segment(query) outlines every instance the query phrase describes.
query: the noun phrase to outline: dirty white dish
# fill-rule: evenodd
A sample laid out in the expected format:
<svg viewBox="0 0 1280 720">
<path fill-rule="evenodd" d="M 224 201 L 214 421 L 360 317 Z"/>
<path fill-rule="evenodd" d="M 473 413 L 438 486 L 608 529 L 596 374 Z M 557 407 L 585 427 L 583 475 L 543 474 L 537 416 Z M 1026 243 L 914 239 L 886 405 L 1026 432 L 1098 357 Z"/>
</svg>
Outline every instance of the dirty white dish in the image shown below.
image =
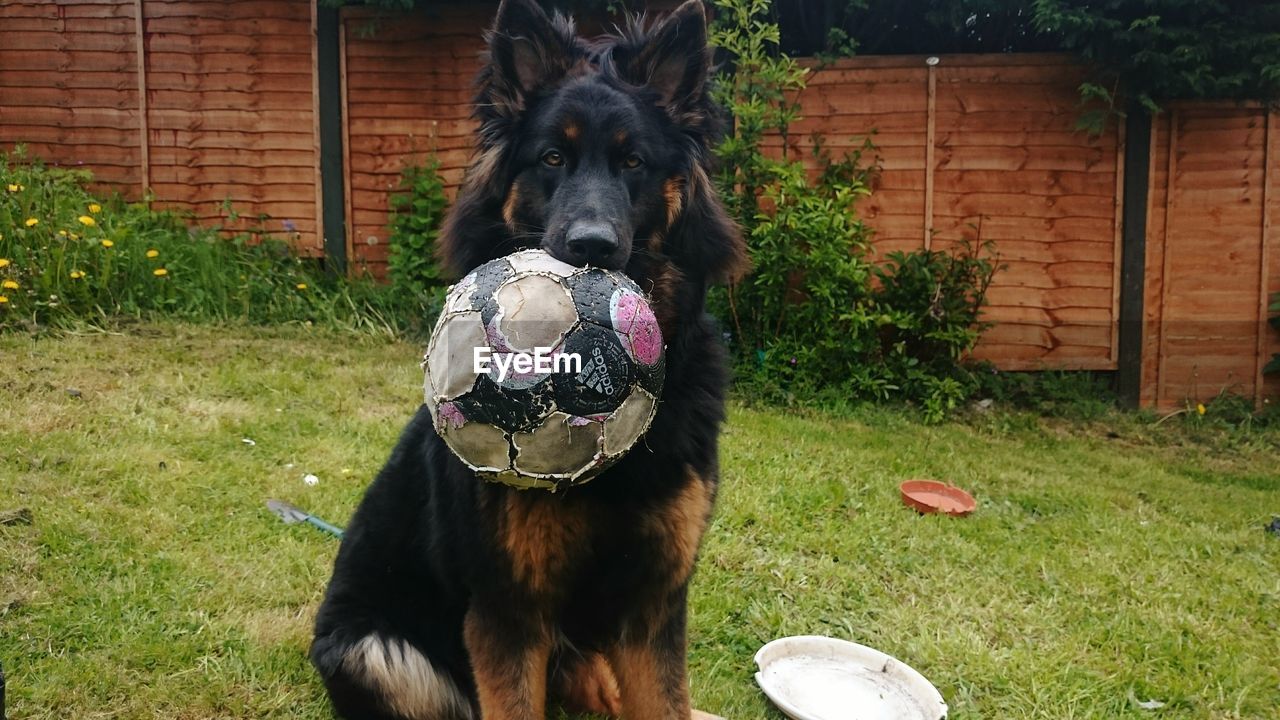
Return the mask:
<svg viewBox="0 0 1280 720">
<path fill-rule="evenodd" d="M 939 691 L 917 671 L 887 654 L 859 644 L 822 636 L 795 636 L 772 641 L 756 652 L 755 661 L 759 669 L 755 677 L 765 694 L 787 716 L 796 720 L 946 720 L 948 709 Z"/>
</svg>

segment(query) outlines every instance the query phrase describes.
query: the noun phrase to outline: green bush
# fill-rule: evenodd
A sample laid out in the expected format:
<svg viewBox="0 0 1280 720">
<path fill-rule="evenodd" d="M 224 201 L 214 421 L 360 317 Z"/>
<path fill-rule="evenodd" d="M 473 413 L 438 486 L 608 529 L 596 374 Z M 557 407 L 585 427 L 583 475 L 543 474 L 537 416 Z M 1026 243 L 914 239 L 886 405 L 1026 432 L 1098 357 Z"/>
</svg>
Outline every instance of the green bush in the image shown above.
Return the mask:
<svg viewBox="0 0 1280 720">
<path fill-rule="evenodd" d="M 447 208 L 447 201 L 443 181 L 438 171 L 440 162 L 433 157 L 423 164 L 406 166 L 401 175 L 399 189 L 389 200 L 391 210 L 388 267 L 390 280 L 397 291 L 419 300 L 440 294 L 444 284 L 435 256 L 436 245 Z"/>
<path fill-rule="evenodd" d="M 805 70 L 778 50 L 778 26 L 767 22 L 770 0 L 716 0 L 719 11 L 712 41 L 732 57 L 732 71 L 720 75 L 715 96 L 734 116 L 734 133 L 716 150 L 722 167 L 717 178 L 728 206 L 745 229 L 755 271 L 712 302 L 730 328 L 740 381 L 756 396 L 788 402 L 844 403 L 850 400 L 899 398 L 920 404 L 927 418 L 935 421 L 957 407 L 977 386 L 963 362 L 984 328 L 979 314 L 996 267 L 990 245 L 975 239 L 957 244 L 950 252 L 926 251 L 891 254 L 882 266 L 870 262 L 872 231 L 859 217 L 854 204 L 869 195 L 876 168 L 863 160 L 874 148 L 869 140 L 859 149 L 834 160 L 816 137 L 813 142 L 816 173 L 811 174 L 800 160 L 764 150 L 766 135 L 786 135 L 799 114 L 794 99 L 804 85 Z"/>
<path fill-rule="evenodd" d="M 389 292 L 368 282 L 351 283 L 322 273 L 311 260 L 296 256 L 285 242 L 260 235 L 224 238 L 216 228 L 195 229 L 174 212 L 153 210 L 143 203 L 128 203 L 117 197 L 102 200 L 87 189 L 92 177 L 86 172 L 47 167 L 18 150 L 12 155 L 0 154 L 0 329 L 31 328 L 75 322 L 100 322 L 127 317 L 171 316 L 188 320 L 257 323 L 310 322 L 393 331 L 400 328 L 401 309 Z"/>
</svg>

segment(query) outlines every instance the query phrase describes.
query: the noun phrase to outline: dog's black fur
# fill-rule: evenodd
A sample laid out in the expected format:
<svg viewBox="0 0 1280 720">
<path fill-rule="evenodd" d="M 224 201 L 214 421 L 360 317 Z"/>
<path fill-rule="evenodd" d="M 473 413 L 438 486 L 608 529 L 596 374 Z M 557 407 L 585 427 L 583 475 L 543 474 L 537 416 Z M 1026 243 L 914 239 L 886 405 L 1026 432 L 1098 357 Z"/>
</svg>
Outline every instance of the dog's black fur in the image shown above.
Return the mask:
<svg viewBox="0 0 1280 720">
<path fill-rule="evenodd" d="M 657 415 L 647 434 L 623 460 L 586 485 L 551 493 L 485 483 L 466 470 L 437 437 L 427 409 L 419 410 L 360 505 L 338 552 L 334 574 L 317 618 L 311 655 L 338 713 L 347 718 L 514 718 L 542 720 L 548 693 L 575 707 L 648 720 L 690 717 L 685 664 L 685 592 L 717 483 L 717 438 L 723 415 L 726 368 L 717 329 L 703 311 L 708 285 L 734 277 L 746 264 L 740 234 L 721 208 L 707 175 L 716 117 L 707 94 L 709 56 L 703 7 L 691 0 L 654 28 L 637 19 L 615 35 L 587 42 L 564 17 L 548 18 L 532 0 L 504 0 L 488 37 L 489 53 L 477 84 L 478 151 L 442 236 L 442 260 L 456 275 L 522 247 L 541 246 L 563 261 L 620 268 L 650 292 L 668 348 L 666 380 Z"/>
</svg>

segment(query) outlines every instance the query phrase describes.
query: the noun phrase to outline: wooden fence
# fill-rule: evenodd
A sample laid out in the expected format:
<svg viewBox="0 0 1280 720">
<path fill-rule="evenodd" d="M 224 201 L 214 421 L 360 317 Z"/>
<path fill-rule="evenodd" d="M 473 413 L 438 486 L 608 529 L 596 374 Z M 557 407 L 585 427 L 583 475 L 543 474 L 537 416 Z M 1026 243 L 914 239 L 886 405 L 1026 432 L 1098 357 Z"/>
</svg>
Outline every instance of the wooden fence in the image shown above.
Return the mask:
<svg viewBox="0 0 1280 720">
<path fill-rule="evenodd" d="M 1280 390 L 1259 372 L 1280 341 L 1265 323 L 1266 295 L 1280 290 L 1280 253 L 1274 231 L 1280 203 L 1273 189 L 1280 166 L 1276 113 L 1260 107 L 1211 104 L 1178 106 L 1152 120 L 1150 138 L 1127 149 L 1124 128 L 1113 125 L 1096 137 L 1075 130 L 1083 70 L 1063 55 L 968 56 L 856 58 L 814 68 L 799 101 L 806 118 L 772 143 L 777 152 L 805 153 L 814 132 L 835 152 L 858 147 L 870 135 L 881 170 L 874 193 L 860 208 L 876 231 L 875 252 L 946 247 L 965 237 L 994 241 L 1004 268 L 990 292 L 990 330 L 975 353 L 1004 369 L 1134 370 L 1143 404 L 1166 407 L 1228 391 L 1258 396 Z M 406 16 L 345 9 L 325 31 L 324 9 L 307 0 L 10 0 L 0 5 L 0 148 L 22 143 L 45 160 L 93 169 L 102 184 L 136 198 L 149 191 L 160 204 L 187 210 L 199 221 L 242 229 L 262 223 L 269 232 L 288 233 L 307 254 L 337 253 L 355 269 L 384 272 L 389 197 L 404 166 L 436 156 L 449 189 L 455 188 L 471 153 L 470 85 L 494 2 L 440 3 Z M 1125 332 L 1120 310 L 1138 304 L 1143 318 Z M 1137 351 L 1127 366 L 1121 356 L 1127 331 Z M 320 175 L 321 157 L 332 150 L 337 170 Z M 335 117 L 336 140 L 326 140 L 321 128 L 326 117 Z M 1122 304 L 1122 272 L 1135 283 L 1133 295 Z M 337 88 L 331 107 L 320 107 L 327 81 Z M 326 75 L 325 48 L 336 55 L 334 77 Z M 1121 268 L 1126 249 L 1143 262 Z"/>
<path fill-rule="evenodd" d="M 51 163 L 92 169 L 100 182 L 135 199 L 150 191 L 163 205 L 189 212 L 196 221 L 242 231 L 259 227 L 289 237 L 301 251 L 320 255 L 318 141 L 314 78 L 313 6 L 305 0 L 58 0 L 4 0 L 0 10 L 0 148 L 25 142 L 30 153 Z"/>
<path fill-rule="evenodd" d="M 995 322 L 976 354 L 1007 369 L 1054 368 L 1113 371 L 1117 362 L 1117 322 L 1123 140 L 1114 124 L 1096 139 L 1075 130 L 1083 71 L 1066 57 L 1045 55 L 940 57 L 931 66 L 923 56 L 848 59 L 815 70 L 799 100 L 804 119 L 790 130 L 790 153 L 806 154 L 809 136 L 819 134 L 833 154 L 857 148 L 870 133 L 883 169 L 877 189 L 861 208 L 876 230 L 876 250 L 946 249 L 963 238 L 993 241 L 1004 267 L 990 290 L 987 318 Z"/>
<path fill-rule="evenodd" d="M 1263 381 L 1262 367 L 1273 354 L 1280 353 L 1280 334 L 1266 325 L 1268 298 L 1280 292 L 1280 242 L 1272 229 L 1280 225 L 1280 118 L 1273 108 L 1200 105 L 1174 106 L 1155 120 L 1151 141 L 1150 186 L 1147 227 L 1141 404 L 1169 408 L 1193 399 L 1208 399 L 1223 391 L 1263 398 L 1280 394 L 1280 377 L 1272 376 Z"/>
</svg>

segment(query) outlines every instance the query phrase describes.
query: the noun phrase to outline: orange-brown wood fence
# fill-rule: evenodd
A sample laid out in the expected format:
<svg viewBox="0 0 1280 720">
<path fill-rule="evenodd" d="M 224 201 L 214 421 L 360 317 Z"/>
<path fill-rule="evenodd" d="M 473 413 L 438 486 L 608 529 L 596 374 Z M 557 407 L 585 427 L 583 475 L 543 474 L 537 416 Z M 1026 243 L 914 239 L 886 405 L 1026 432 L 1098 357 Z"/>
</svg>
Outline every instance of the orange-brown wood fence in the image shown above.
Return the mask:
<svg viewBox="0 0 1280 720">
<path fill-rule="evenodd" d="M 1275 231 L 1280 222 L 1280 118 L 1274 109 L 1223 104 L 1174 105 L 1156 119 L 1152 132 L 1143 337 L 1142 404 L 1167 408 L 1213 397 L 1223 391 L 1262 398 L 1280 393 L 1280 377 L 1263 378 L 1262 367 L 1273 354 L 1280 353 L 1280 334 L 1266 324 L 1268 299 L 1280 291 L 1280 244 Z"/>
<path fill-rule="evenodd" d="M 150 193 L 163 205 L 188 212 L 196 221 L 237 230 L 262 229 L 289 238 L 303 252 L 319 255 L 318 138 L 313 87 L 314 48 L 313 5 L 305 0 L 58 0 L 4 0 L 0 12 L 0 149 L 24 143 L 30 153 L 50 163 L 92 169 L 99 182 L 136 200 Z"/>
<path fill-rule="evenodd" d="M 859 207 L 876 231 L 875 252 L 950 247 L 961 238 L 992 240 L 1004 267 L 990 291 L 987 318 L 995 323 L 975 353 L 1004 369 L 1118 369 L 1125 172 L 1139 172 L 1148 179 L 1140 365 L 1143 404 L 1167 408 L 1227 391 L 1260 397 L 1280 391 L 1280 382 L 1263 382 L 1260 368 L 1280 347 L 1280 336 L 1265 323 L 1267 294 L 1280 292 L 1279 198 L 1280 148 L 1275 110 L 1213 103 L 1173 106 L 1154 119 L 1146 167 L 1126 168 L 1123 122 L 1094 137 L 1076 129 L 1082 68 L 1063 55 L 968 56 L 855 58 L 813 68 L 799 101 L 805 118 L 772 142 L 775 150 L 806 154 L 814 132 L 835 152 L 857 148 L 870 135 L 881 168 L 874 193 Z M 92 169 L 103 185 L 137 198 L 149 191 L 158 203 L 187 210 L 199 221 L 242 229 L 262 223 L 272 233 L 292 233 L 294 243 L 307 254 L 323 253 L 316 8 L 309 0 L 10 0 L 0 5 L 0 148 L 22 143 L 44 160 Z M 405 166 L 435 156 L 452 193 L 471 153 L 470 95 L 484 28 L 495 3 L 440 3 L 406 16 L 344 9 L 338 29 L 346 254 L 356 271 L 385 272 L 389 196 Z"/>
<path fill-rule="evenodd" d="M 877 189 L 861 208 L 877 232 L 875 247 L 882 254 L 896 250 L 947 249 L 962 238 L 993 241 L 1003 266 L 989 292 L 988 319 L 995 322 L 975 354 L 1008 369 L 1056 369 L 1115 370 L 1123 140 L 1113 122 L 1098 138 L 1076 130 L 1082 69 L 1061 55 L 939 57 L 933 66 L 923 56 L 846 59 L 814 70 L 799 101 L 804 119 L 791 128 L 789 152 L 803 156 L 815 132 L 833 153 L 858 148 L 869 135 L 876 146 L 882 171 Z"/>
</svg>

